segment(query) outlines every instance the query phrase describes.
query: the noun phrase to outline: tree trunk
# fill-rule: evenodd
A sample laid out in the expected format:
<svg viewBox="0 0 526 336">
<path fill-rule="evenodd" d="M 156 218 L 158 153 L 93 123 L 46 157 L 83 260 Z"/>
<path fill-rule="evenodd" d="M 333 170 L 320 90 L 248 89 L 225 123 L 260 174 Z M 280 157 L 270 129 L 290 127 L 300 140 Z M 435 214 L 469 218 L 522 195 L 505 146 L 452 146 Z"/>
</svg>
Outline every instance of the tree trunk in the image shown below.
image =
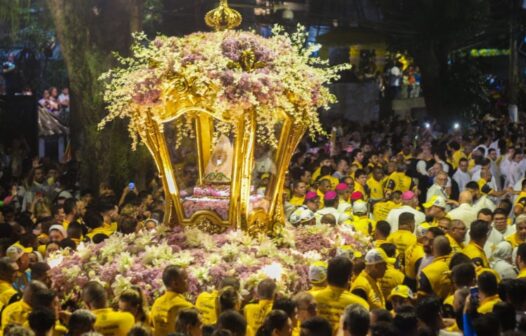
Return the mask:
<svg viewBox="0 0 526 336">
<path fill-rule="evenodd" d="M 111 123 L 104 131 L 97 131 L 97 124 L 106 115 L 102 98 L 102 86 L 98 79 L 100 75 L 114 65 L 113 51 L 128 55 L 131 41 L 131 33 L 140 29 L 143 0 L 47 0 L 61 46 L 69 77 L 71 96 L 71 129 L 72 141 L 76 156 L 81 162 L 80 175 L 81 185 L 96 188 L 100 182 L 123 186 L 140 166 L 146 160 L 136 160 L 137 154 L 130 153 L 128 133 L 124 122 Z"/>
</svg>

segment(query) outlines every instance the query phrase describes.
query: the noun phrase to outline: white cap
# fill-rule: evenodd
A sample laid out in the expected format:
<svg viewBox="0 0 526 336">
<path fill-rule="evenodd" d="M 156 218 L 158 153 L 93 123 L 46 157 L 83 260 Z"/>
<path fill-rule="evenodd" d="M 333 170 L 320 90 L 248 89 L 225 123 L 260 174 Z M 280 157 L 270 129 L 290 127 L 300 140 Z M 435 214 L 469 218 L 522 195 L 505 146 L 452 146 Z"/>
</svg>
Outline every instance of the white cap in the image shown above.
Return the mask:
<svg viewBox="0 0 526 336">
<path fill-rule="evenodd" d="M 352 207 L 353 213 L 354 214 L 365 214 L 368 212 L 368 208 L 367 203 L 361 200 L 356 200 L 358 201 L 355 201 Z"/>
</svg>

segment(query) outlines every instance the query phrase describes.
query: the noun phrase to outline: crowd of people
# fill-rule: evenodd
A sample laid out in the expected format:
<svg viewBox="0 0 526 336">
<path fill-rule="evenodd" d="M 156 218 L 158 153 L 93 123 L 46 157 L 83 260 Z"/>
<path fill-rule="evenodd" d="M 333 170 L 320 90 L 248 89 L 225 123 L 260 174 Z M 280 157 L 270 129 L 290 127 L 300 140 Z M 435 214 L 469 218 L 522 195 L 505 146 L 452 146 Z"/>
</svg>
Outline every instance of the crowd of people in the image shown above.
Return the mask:
<svg viewBox="0 0 526 336">
<path fill-rule="evenodd" d="M 66 87 L 61 90 L 60 95 L 57 87 L 51 87 L 48 89 L 44 90 L 42 94 L 42 98 L 38 102 L 39 106 L 45 108 L 48 113 L 49 113 L 64 123 L 66 123 L 69 115 L 69 89 Z"/>
<path fill-rule="evenodd" d="M 271 278 L 261 281 L 253 293 L 241 293 L 239 279 L 232 277 L 217 280 L 217 289 L 199 294 L 194 303 L 187 300 L 187 270 L 176 266 L 165 267 L 162 277 L 166 292 L 157 298 L 145 298 L 141 289 L 133 286 L 116 297 L 98 282 L 90 282 L 82 288 L 82 300 L 74 303 L 54 288 L 49 276 L 48 255 L 60 249 L 75 250 L 81 242 L 97 244 L 116 233 L 126 234 L 157 229 L 163 217 L 163 195 L 161 185 L 155 178 L 140 191 L 132 184 L 126 186 L 120 195 L 104 183 L 96 190 L 78 190 L 71 165 L 54 163 L 47 159 L 14 158 L 13 151 L 5 150 L 1 156 L 0 201 L 0 330 L 3 335 L 255 335 L 259 336 L 402 335 L 523 335 L 526 331 L 526 193 L 523 123 L 511 123 L 504 117 L 487 116 L 470 124 L 448 128 L 433 122 L 391 119 L 364 125 L 334 125 L 331 136 L 315 143 L 306 138 L 300 145 L 289 166 L 284 197 L 288 225 L 346 225 L 370 238 L 372 246 L 364 255 L 340 249 L 331 259 L 308 265 L 309 290 L 285 297 Z"/>
</svg>

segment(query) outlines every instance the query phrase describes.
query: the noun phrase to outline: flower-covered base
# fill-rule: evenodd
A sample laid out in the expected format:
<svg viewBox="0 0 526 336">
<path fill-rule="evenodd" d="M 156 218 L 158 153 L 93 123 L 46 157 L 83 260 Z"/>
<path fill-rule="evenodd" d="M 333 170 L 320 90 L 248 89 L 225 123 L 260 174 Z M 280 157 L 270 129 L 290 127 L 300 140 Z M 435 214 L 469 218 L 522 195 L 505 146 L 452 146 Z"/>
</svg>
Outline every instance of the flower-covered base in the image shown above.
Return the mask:
<svg viewBox="0 0 526 336">
<path fill-rule="evenodd" d="M 254 238 L 241 231 L 231 231 L 221 234 L 211 235 L 194 228 L 167 228 L 163 226 L 156 231 L 125 235 L 117 234 L 99 244 L 80 245 L 77 252 L 70 255 L 60 253 L 53 256 L 50 261 L 53 287 L 67 298 L 77 298 L 83 285 L 91 280 L 98 280 L 110 286 L 115 297 L 131 285 L 139 285 L 151 301 L 164 290 L 161 278 L 163 269 L 168 265 L 176 265 L 187 268 L 188 273 L 190 298 L 194 298 L 201 292 L 214 288 L 219 280 L 229 275 L 239 277 L 244 293 L 249 293 L 261 279 L 268 277 L 276 279 L 280 290 L 286 293 L 291 293 L 308 289 L 308 266 L 314 261 L 327 259 L 334 255 L 339 248 L 345 245 L 363 253 L 367 250 L 370 244 L 369 239 L 344 226 L 340 227 L 333 227 L 325 225 L 318 225 L 294 228 L 285 227 L 279 236 L 273 239 L 263 235 Z"/>
</svg>

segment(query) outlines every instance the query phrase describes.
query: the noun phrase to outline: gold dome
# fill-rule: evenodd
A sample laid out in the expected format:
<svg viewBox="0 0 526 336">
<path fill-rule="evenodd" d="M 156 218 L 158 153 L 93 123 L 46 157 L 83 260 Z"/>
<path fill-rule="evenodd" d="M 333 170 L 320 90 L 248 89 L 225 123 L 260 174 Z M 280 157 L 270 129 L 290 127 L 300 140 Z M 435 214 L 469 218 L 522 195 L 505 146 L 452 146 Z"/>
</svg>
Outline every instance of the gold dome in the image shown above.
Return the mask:
<svg viewBox="0 0 526 336">
<path fill-rule="evenodd" d="M 205 21 L 207 25 L 217 31 L 220 31 L 237 28 L 241 24 L 242 20 L 241 14 L 237 11 L 229 7 L 227 0 L 220 0 L 219 6 L 216 8 L 208 12 L 205 17 Z"/>
</svg>

